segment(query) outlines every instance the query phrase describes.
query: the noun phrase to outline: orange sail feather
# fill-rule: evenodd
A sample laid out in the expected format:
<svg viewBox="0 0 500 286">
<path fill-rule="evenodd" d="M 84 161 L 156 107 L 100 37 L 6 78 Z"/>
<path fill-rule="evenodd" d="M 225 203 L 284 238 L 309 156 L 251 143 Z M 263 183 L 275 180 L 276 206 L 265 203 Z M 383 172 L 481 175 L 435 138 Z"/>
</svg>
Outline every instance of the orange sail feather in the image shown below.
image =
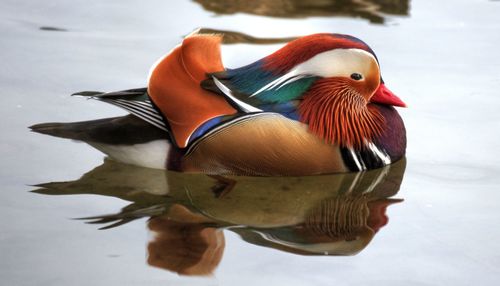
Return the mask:
<svg viewBox="0 0 500 286">
<path fill-rule="evenodd" d="M 224 70 L 220 53 L 221 35 L 199 35 L 195 34 L 184 39 L 183 43 L 159 61 L 152 69 L 148 84 L 148 92 L 151 99 L 160 110 L 168 122 L 176 145 L 181 148 L 186 147 L 193 132 L 206 121 L 219 116 L 233 114 L 237 111 L 222 97 L 200 88 L 200 82 L 206 78 L 206 74 Z"/>
</svg>

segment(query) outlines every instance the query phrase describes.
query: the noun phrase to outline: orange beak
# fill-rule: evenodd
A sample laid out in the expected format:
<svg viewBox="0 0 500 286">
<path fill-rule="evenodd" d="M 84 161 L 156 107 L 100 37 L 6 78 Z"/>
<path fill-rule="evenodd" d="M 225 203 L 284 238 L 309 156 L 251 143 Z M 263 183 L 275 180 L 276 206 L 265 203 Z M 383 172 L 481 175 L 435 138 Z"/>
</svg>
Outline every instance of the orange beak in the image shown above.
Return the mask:
<svg viewBox="0 0 500 286">
<path fill-rule="evenodd" d="M 383 104 L 396 106 L 401 107 L 407 107 L 407 105 L 398 97 L 386 87 L 384 83 L 381 83 L 376 91 L 372 97 L 371 96 L 370 102 Z"/>
</svg>

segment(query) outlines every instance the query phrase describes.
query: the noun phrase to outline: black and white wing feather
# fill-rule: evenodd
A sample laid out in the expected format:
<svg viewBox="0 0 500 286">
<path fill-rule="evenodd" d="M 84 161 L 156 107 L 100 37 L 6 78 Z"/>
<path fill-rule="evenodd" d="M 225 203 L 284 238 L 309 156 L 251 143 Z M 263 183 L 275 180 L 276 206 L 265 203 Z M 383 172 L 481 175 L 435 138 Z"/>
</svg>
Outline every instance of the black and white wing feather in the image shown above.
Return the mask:
<svg viewBox="0 0 500 286">
<path fill-rule="evenodd" d="M 147 93 L 147 88 L 138 88 L 136 89 L 132 89 L 107 93 L 103 92 L 85 91 L 72 94 L 74 96 L 82 96 L 101 101 L 109 103 L 122 108 L 126 110 L 133 115 L 149 123 L 158 128 L 168 132 L 168 129 L 163 117 L 151 101 Z"/>
</svg>

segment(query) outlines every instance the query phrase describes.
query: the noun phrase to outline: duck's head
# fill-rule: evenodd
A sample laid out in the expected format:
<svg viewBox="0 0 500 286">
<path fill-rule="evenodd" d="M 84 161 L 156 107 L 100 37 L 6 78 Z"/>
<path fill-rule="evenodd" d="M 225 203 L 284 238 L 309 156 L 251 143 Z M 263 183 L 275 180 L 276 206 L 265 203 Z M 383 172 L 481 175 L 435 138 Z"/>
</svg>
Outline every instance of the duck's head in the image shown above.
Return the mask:
<svg viewBox="0 0 500 286">
<path fill-rule="evenodd" d="M 373 103 L 405 107 L 405 103 L 390 91 L 385 85 L 381 77 L 380 68 L 376 55 L 366 43 L 352 36 L 337 34 L 316 34 L 297 39 L 271 55 L 264 59 L 264 68 L 282 75 L 278 84 L 285 85 L 307 78 L 315 79 L 302 95 L 299 110 L 301 121 L 307 123 L 312 131 L 329 142 L 349 147 L 362 147 L 376 136 L 381 133 L 384 127 L 384 120 Z"/>
</svg>

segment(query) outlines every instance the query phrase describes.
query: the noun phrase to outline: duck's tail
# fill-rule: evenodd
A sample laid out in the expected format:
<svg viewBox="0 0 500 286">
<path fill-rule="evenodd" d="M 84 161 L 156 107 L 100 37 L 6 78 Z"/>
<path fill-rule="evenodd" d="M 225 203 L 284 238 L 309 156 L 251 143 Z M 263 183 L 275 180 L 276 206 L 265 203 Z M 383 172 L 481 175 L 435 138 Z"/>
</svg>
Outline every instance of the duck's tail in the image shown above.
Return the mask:
<svg viewBox="0 0 500 286">
<path fill-rule="evenodd" d="M 32 131 L 39 133 L 62 138 L 71 139 L 86 142 L 91 142 L 120 145 L 128 145 L 145 143 L 153 140 L 169 138 L 167 133 L 140 119 L 132 115 L 100 119 L 87 121 L 63 123 L 54 122 L 37 124 L 29 127 Z"/>
<path fill-rule="evenodd" d="M 101 119 L 88 121 L 65 123 L 43 123 L 34 125 L 29 127 L 32 131 L 57 137 L 81 141 L 85 142 L 104 153 L 114 160 L 125 163 L 139 166 L 160 169 L 166 169 L 166 161 L 170 144 L 169 134 L 166 132 L 132 115 L 126 115 L 128 116 Z"/>
</svg>

